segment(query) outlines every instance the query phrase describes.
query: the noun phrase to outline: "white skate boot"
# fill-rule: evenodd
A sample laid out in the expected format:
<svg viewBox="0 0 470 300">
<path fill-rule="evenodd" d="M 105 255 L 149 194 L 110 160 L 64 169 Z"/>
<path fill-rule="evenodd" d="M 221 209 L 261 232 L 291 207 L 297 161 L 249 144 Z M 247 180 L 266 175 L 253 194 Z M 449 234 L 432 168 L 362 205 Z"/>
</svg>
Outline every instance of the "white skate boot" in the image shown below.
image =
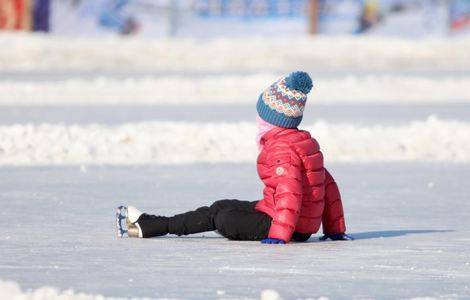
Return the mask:
<svg viewBox="0 0 470 300">
<path fill-rule="evenodd" d="M 137 222 L 139 218 L 143 213 L 133 206 L 118 206 L 116 212 L 116 222 L 118 234 L 118 237 L 122 238 L 124 237 L 141 238 L 143 237 L 141 228 Z"/>
</svg>

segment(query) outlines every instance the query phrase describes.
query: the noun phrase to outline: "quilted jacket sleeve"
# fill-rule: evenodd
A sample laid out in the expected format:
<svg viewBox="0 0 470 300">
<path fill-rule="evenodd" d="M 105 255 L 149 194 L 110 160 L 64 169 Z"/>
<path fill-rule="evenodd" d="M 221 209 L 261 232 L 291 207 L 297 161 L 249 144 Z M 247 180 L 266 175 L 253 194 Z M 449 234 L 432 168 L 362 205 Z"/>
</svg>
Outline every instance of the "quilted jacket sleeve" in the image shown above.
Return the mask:
<svg viewBox="0 0 470 300">
<path fill-rule="evenodd" d="M 338 187 L 331 174 L 325 168 L 325 206 L 322 218 L 323 232 L 328 234 L 337 233 L 344 233 L 346 230 L 342 202 L 340 193 Z"/>
<path fill-rule="evenodd" d="M 295 153 L 291 152 L 290 155 L 292 159 L 287 162 L 279 163 L 279 160 L 272 162 L 275 167 L 275 176 L 274 180 L 277 182 L 274 195 L 275 211 L 269 233 L 269 238 L 276 238 L 288 243 L 295 229 L 300 212 L 302 197 L 302 185 L 301 168 L 299 164 L 300 160 Z"/>
</svg>

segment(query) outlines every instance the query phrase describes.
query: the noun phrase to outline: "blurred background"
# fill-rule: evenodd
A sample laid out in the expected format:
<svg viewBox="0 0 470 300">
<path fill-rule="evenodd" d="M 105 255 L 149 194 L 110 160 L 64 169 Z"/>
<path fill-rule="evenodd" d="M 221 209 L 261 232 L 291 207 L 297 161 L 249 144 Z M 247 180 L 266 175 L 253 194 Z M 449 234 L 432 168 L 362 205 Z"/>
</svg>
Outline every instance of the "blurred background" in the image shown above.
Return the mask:
<svg viewBox="0 0 470 300">
<path fill-rule="evenodd" d="M 208 37 L 222 35 L 275 34 L 377 34 L 412 36 L 461 34 L 469 30 L 469 1 L 465 0 L 280 0 L 138 0 L 1 0 L 0 5 L 0 29 L 8 30 L 39 31 L 67 35 L 93 35 L 113 32 L 124 35 L 139 35 L 153 37 L 184 36 Z"/>
<path fill-rule="evenodd" d="M 438 122 L 468 120 L 470 116 L 470 0 L 186 0 L 0 0 L 0 123 L 4 125 L 0 134 L 0 165 L 174 163 L 186 156 L 185 162 L 252 162 L 256 156 L 256 148 L 251 138 L 236 144 L 236 136 L 253 135 L 256 129 L 249 127 L 246 133 L 234 132 L 230 136 L 219 130 L 221 122 L 229 122 L 233 129 L 247 122 L 252 125 L 257 97 L 269 84 L 295 70 L 304 70 L 310 73 L 315 83 L 305 114 L 305 126 L 324 125 L 316 131 L 334 161 L 470 161 L 470 152 L 452 140 L 455 154 L 430 147 L 436 127 L 450 130 L 451 125 Z M 185 140 L 171 136 L 158 142 L 153 131 L 167 121 L 174 122 L 183 132 L 202 131 L 193 122 L 216 122 L 200 135 L 186 134 L 186 139 L 194 139 L 192 151 L 179 153 L 172 150 Z M 419 134 L 423 141 L 412 140 L 419 145 L 411 146 L 398 135 L 399 125 L 408 124 L 408 130 L 413 130 L 410 122 L 422 122 L 429 135 Z M 216 140 L 229 136 L 229 148 L 216 148 L 210 156 L 205 151 L 213 144 L 206 131 L 210 132 Z M 381 148 L 371 148 L 366 145 L 393 142 L 397 150 L 386 156 Z M 338 135 L 333 129 L 336 122 L 342 122 L 354 133 L 350 137 Z M 368 126 L 363 144 L 352 141 L 359 126 Z M 396 137 L 384 139 L 386 128 L 373 132 L 374 125 L 393 126 Z M 358 143 L 355 153 L 344 144 Z M 441 131 L 443 138 L 448 138 L 446 131 Z M 140 125 L 144 130 L 136 131 Z"/>
</svg>

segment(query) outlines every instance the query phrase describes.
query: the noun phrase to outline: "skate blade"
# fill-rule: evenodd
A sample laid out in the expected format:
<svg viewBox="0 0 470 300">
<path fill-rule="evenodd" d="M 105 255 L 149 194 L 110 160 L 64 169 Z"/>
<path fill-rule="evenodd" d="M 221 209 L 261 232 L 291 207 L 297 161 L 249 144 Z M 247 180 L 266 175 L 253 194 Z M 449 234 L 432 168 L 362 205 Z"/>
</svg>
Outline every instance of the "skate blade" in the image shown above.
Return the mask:
<svg viewBox="0 0 470 300">
<path fill-rule="evenodd" d="M 127 211 L 127 207 L 123 206 L 119 206 L 116 210 L 116 220 L 117 234 L 119 238 L 125 238 L 129 237 L 128 234 L 127 226 L 126 221 Z"/>
</svg>

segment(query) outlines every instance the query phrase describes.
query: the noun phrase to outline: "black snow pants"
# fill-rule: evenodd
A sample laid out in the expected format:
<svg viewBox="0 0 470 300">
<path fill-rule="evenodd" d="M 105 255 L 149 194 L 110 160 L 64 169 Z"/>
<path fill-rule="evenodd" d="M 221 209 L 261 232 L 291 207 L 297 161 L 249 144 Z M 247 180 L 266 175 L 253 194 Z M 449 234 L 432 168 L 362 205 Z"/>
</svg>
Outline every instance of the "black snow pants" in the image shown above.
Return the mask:
<svg viewBox="0 0 470 300">
<path fill-rule="evenodd" d="M 220 200 L 215 202 L 209 207 L 205 206 L 192 211 L 176 215 L 172 217 L 164 217 L 145 214 L 139 218 L 138 222 L 145 238 L 173 234 L 180 236 L 210 231 L 216 231 L 223 236 L 232 240 L 261 240 L 267 238 L 272 220 L 270 216 L 255 209 L 257 201 L 242 201 L 233 199 L 231 200 Z M 311 234 L 293 233 L 292 240 L 300 242 L 306 241 L 310 238 Z"/>
<path fill-rule="evenodd" d="M 236 200 L 220 200 L 215 202 L 209 207 L 205 206 L 192 211 L 176 215 L 172 217 L 160 217 L 144 214 L 138 221 L 143 233 L 143 237 L 148 237 L 159 236 L 167 234 L 174 234 L 179 236 L 216 230 L 220 234 L 229 239 L 236 240 L 261 240 L 267 237 L 272 220 L 270 216 L 256 210 L 255 208 L 257 201 L 253 202 Z"/>
</svg>

